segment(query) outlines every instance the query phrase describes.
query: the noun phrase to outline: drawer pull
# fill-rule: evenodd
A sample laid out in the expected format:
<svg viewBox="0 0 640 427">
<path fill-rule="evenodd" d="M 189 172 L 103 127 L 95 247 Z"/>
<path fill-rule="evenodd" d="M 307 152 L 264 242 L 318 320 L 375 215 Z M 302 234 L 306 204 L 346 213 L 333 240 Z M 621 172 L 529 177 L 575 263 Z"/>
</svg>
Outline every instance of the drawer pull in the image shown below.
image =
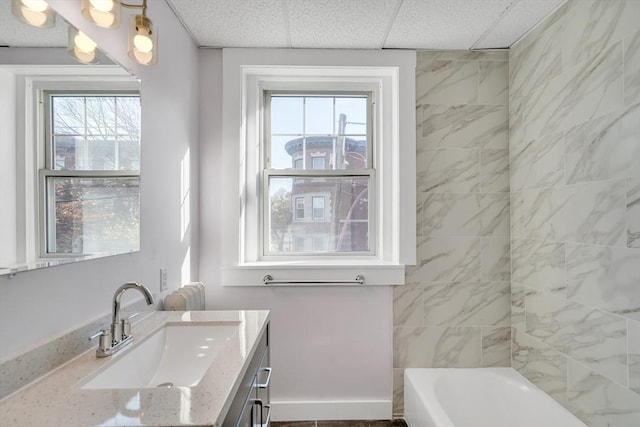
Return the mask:
<svg viewBox="0 0 640 427">
<path fill-rule="evenodd" d="M 258 372 L 267 372 L 267 377 L 264 383 L 259 383 L 255 386 L 260 389 L 265 389 L 269 387 L 270 380 L 272 371 L 272 368 L 268 367 L 262 369 Z"/>
<path fill-rule="evenodd" d="M 252 404 L 254 405 L 258 405 L 260 408 L 260 422 L 257 426 L 255 423 L 253 427 L 269 427 L 270 423 L 271 407 L 271 405 L 267 404 L 263 404 L 262 400 L 260 399 L 252 399 Z M 267 413 L 266 419 L 265 420 L 264 413 L 264 408 L 266 408 L 268 412 Z"/>
</svg>

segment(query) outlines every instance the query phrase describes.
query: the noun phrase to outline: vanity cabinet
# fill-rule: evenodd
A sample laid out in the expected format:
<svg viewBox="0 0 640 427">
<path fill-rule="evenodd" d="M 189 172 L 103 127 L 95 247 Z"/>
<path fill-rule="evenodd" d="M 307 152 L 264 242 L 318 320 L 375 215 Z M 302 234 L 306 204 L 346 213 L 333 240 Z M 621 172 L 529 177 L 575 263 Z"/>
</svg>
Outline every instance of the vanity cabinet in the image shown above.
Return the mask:
<svg viewBox="0 0 640 427">
<path fill-rule="evenodd" d="M 257 347 L 256 351 L 242 380 L 228 412 L 221 427 L 270 427 L 270 400 L 269 391 L 271 375 L 269 343 L 269 325 L 267 324 L 266 330 Z"/>
</svg>

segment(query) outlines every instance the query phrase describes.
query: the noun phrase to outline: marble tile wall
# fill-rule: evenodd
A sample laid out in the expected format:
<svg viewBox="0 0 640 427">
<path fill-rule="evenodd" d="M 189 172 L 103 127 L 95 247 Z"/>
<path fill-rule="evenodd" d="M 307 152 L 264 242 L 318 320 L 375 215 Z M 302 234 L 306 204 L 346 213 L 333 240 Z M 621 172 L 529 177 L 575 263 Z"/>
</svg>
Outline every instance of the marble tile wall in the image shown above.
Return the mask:
<svg viewBox="0 0 640 427">
<path fill-rule="evenodd" d="M 511 240 L 511 284 L 512 366 L 592 427 L 626 427 L 640 425 L 640 18 L 640 0 L 570 0 L 510 50 L 509 100 L 510 106 Z"/>
<path fill-rule="evenodd" d="M 394 413 L 403 413 L 403 372 L 406 367 L 458 367 L 511 366 L 509 225 L 508 74 L 508 53 L 504 51 L 480 52 L 429 52 L 417 53 L 417 215 L 418 265 L 407 269 L 405 285 L 394 288 Z"/>
</svg>

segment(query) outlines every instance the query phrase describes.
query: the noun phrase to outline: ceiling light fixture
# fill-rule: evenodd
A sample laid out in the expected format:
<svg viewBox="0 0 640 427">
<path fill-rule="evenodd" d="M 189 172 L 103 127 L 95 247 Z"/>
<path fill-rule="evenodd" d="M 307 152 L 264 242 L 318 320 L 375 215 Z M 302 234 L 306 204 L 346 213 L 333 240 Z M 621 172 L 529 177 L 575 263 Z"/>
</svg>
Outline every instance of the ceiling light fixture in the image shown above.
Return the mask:
<svg viewBox="0 0 640 427">
<path fill-rule="evenodd" d="M 91 22 L 103 28 L 118 28 L 120 24 L 120 0 L 81 0 L 81 12 L 84 17 Z"/>
<path fill-rule="evenodd" d="M 68 46 L 67 51 L 76 60 L 84 64 L 95 64 L 99 62 L 99 57 L 97 44 L 83 32 L 69 25 L 68 30 Z"/>
<path fill-rule="evenodd" d="M 40 28 L 47 28 L 55 26 L 55 14 L 52 9 L 48 6 L 47 2 L 43 0 L 12 0 L 11 5 L 11 11 L 21 22 Z"/>
<path fill-rule="evenodd" d="M 151 65 L 157 63 L 157 31 L 155 26 L 151 19 L 146 16 L 147 4 L 147 0 L 142 0 L 142 5 L 135 5 L 124 3 L 120 0 L 81 0 L 81 12 L 89 21 L 104 28 L 118 28 L 121 20 L 120 15 L 121 7 L 133 9 L 141 9 L 143 13 L 132 16 L 130 20 L 128 42 L 128 55 L 135 61 L 143 65 Z"/>
</svg>

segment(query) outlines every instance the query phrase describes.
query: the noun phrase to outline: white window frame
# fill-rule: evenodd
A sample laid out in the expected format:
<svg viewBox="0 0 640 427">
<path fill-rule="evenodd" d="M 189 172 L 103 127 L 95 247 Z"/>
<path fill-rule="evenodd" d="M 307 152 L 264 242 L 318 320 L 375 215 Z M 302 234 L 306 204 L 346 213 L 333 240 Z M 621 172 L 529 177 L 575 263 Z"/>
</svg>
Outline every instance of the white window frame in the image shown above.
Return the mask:
<svg viewBox="0 0 640 427">
<path fill-rule="evenodd" d="M 16 257 L 6 271 L 17 271 L 54 265 L 60 262 L 67 262 L 69 258 L 58 256 L 52 258 L 40 256 L 40 237 L 44 231 L 41 227 L 39 211 L 40 207 L 39 170 L 43 168 L 45 156 L 44 152 L 45 148 L 44 133 L 39 128 L 43 113 L 39 95 L 44 90 L 63 90 L 67 89 L 139 91 L 139 81 L 117 66 L 42 66 L 2 65 L 6 75 L 11 76 L 11 84 L 7 87 L 19 95 L 15 97 L 15 129 L 14 138 L 17 142 L 14 151 L 16 158 L 15 170 L 5 172 L 15 177 L 15 196 L 10 200 L 15 203 L 5 208 L 15 212 L 15 234 L 11 236 L 11 243 L 15 248 Z M 89 259 L 105 255 L 83 255 L 75 254 L 74 259 Z"/>
<path fill-rule="evenodd" d="M 372 155 L 375 137 L 372 131 L 375 119 L 372 113 L 373 91 L 316 91 L 312 93 L 292 91 L 277 91 L 265 90 L 260 118 L 263 131 L 261 138 L 262 157 L 260 158 L 263 190 L 258 194 L 260 201 L 260 225 L 262 240 L 258 241 L 262 249 L 260 258 L 265 261 L 276 261 L 304 257 L 308 259 L 312 257 L 352 257 L 356 255 L 375 255 L 376 247 L 376 229 L 375 225 L 376 217 L 375 207 L 376 193 L 376 177 Z M 368 238 L 369 250 L 357 252 L 339 251 L 323 251 L 316 253 L 310 250 L 298 251 L 294 249 L 290 252 L 274 252 L 269 249 L 270 235 L 271 230 L 268 224 L 270 210 L 269 187 L 269 181 L 271 177 L 286 178 L 334 178 L 338 179 L 361 178 L 368 178 L 368 198 L 369 202 L 368 211 Z M 364 169 L 313 169 L 313 158 L 321 157 L 324 162 L 326 158 L 324 154 L 305 153 L 304 148 L 302 157 L 304 169 L 271 169 L 268 157 L 271 153 L 270 102 L 272 96 L 284 95 L 311 97 L 316 96 L 325 97 L 358 97 L 366 99 L 366 105 L 367 127 L 364 133 L 367 139 L 367 161 Z M 309 206 L 303 219 L 294 215 L 294 219 L 298 222 L 327 222 L 326 214 L 321 218 L 314 217 L 313 202 L 314 197 L 322 197 L 325 201 L 325 211 L 329 195 L 315 193 L 312 198 L 308 193 L 304 204 Z M 304 164 L 308 158 L 311 164 Z M 302 132 L 305 136 L 309 134 Z"/>
<path fill-rule="evenodd" d="M 351 280 L 358 274 L 364 274 L 366 285 L 395 285 L 404 283 L 404 265 L 415 264 L 416 235 L 415 230 L 415 52 L 406 51 L 316 51 L 291 50 L 223 49 L 223 175 L 227 181 L 220 198 L 225 207 L 222 217 L 222 285 L 264 286 L 262 280 L 267 273 L 280 280 L 310 279 Z M 279 91 L 372 91 L 375 98 L 376 127 L 373 131 L 382 143 L 376 143 L 374 168 L 379 181 L 375 203 L 376 229 L 377 234 L 375 255 L 330 257 L 317 254 L 280 260 L 266 259 L 261 254 L 260 193 L 263 189 L 261 177 L 262 157 L 261 135 L 263 131 L 261 118 L 264 90 Z"/>
<path fill-rule="evenodd" d="M 44 147 L 38 148 L 43 151 L 42 165 L 39 171 L 38 196 L 39 246 L 39 258 L 74 258 L 95 255 L 94 253 L 68 253 L 49 251 L 51 247 L 55 248 L 55 234 L 51 228 L 51 224 L 55 221 L 54 213 L 49 211 L 51 199 L 51 186 L 48 180 L 56 178 L 133 178 L 140 179 L 140 171 L 119 169 L 113 170 L 75 170 L 55 169 L 55 157 L 51 132 L 53 125 L 51 119 L 52 110 L 51 97 L 62 95 L 95 96 L 140 96 L 139 91 L 119 88 L 112 84 L 110 89 L 105 88 L 105 84 L 101 84 L 101 90 L 92 89 L 78 90 L 73 84 L 67 88 L 54 90 L 48 89 L 39 90 L 37 95 L 44 111 L 38 125 L 38 132 L 43 134 Z"/>
</svg>

